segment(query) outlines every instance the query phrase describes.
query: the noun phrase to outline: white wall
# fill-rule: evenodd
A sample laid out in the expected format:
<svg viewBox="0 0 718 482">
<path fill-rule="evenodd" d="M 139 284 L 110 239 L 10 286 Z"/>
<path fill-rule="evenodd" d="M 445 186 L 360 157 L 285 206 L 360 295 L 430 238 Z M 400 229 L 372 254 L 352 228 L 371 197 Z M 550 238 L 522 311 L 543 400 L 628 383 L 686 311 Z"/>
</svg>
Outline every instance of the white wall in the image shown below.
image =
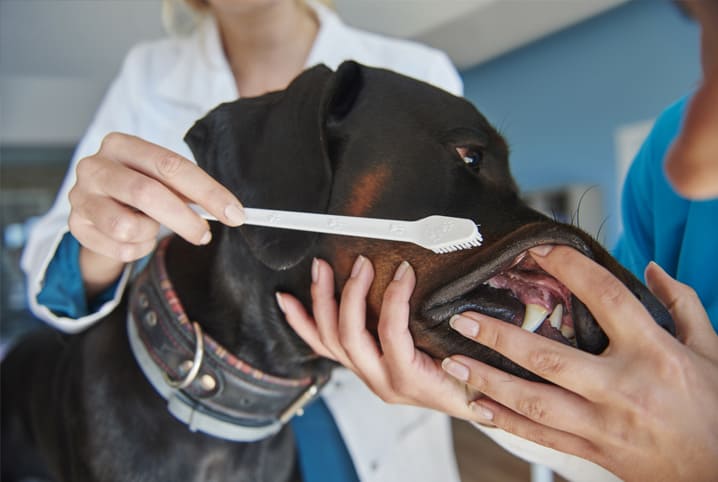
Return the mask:
<svg viewBox="0 0 718 482">
<path fill-rule="evenodd" d="M 83 133 L 98 103 L 130 46 L 144 39 L 158 38 L 163 35 L 159 0 L 0 0 L 0 142 L 7 144 L 74 144 Z"/>
</svg>

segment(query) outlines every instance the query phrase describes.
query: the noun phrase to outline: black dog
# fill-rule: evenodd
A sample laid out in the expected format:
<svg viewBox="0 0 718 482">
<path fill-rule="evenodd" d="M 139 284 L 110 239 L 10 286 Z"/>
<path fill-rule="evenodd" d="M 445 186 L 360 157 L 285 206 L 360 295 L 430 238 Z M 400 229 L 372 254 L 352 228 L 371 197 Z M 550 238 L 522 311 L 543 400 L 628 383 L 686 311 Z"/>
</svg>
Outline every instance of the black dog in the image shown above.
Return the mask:
<svg viewBox="0 0 718 482">
<path fill-rule="evenodd" d="M 151 480 L 214 480 L 281 481 L 299 479 L 291 434 L 281 425 L 313 397 L 328 376 L 333 364 L 316 357 L 286 324 L 274 300 L 275 291 L 292 292 L 308 303 L 310 262 L 315 255 L 334 265 L 341 287 L 359 253 L 373 260 L 377 275 L 368 300 L 369 318 L 377 318 L 382 293 L 399 262 L 407 259 L 416 269 L 418 282 L 413 298 L 411 329 L 418 346 L 437 358 L 461 352 L 521 376 L 532 376 L 506 359 L 455 334 L 447 325 L 451 315 L 471 308 L 521 325 L 528 304 L 544 303 L 548 312 L 560 304 L 562 313 L 540 324 L 538 333 L 598 354 L 608 341 L 583 304 L 529 260 L 525 250 L 545 243 L 570 245 L 608 267 L 635 293 L 662 326 L 673 332 L 672 319 L 650 293 L 585 233 L 547 218 L 522 204 L 508 167 L 508 150 L 504 140 L 479 112 L 467 102 L 428 85 L 387 71 L 345 62 L 335 73 L 322 66 L 304 72 L 284 91 L 222 105 L 196 124 L 186 137 L 200 165 L 236 193 L 247 206 L 412 220 L 435 214 L 471 218 L 480 224 L 485 243 L 480 248 L 439 255 L 413 245 L 245 226 L 239 229 L 213 225 L 213 244 L 196 248 L 175 237 L 163 243 L 145 270 L 135 280 L 125 303 L 105 320 L 78 336 L 41 333 L 20 344 L 3 364 L 3 480 L 17 480 L 41 460 L 53 478 L 66 481 Z M 189 431 L 186 425 L 216 436 Z M 217 437 L 250 441 L 231 442 Z"/>
</svg>

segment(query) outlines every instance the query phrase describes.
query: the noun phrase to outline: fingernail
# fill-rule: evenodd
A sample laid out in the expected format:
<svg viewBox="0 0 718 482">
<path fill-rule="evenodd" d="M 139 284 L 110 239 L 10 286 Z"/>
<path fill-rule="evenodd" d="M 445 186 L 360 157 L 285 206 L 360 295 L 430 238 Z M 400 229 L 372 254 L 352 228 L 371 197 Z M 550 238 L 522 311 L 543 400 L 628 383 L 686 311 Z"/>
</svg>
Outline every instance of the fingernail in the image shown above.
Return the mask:
<svg viewBox="0 0 718 482">
<path fill-rule="evenodd" d="M 478 335 L 479 330 L 479 326 L 478 322 L 472 319 L 466 317 L 462 315 L 453 315 L 450 320 L 449 323 L 452 328 L 461 334 L 467 337 L 474 338 Z"/>
<path fill-rule="evenodd" d="M 285 309 L 283 303 L 282 295 L 278 292 L 276 292 L 275 295 L 277 303 L 282 313 L 285 313 Z"/>
<path fill-rule="evenodd" d="M 397 281 L 401 280 L 405 273 L 406 273 L 410 266 L 408 262 L 406 261 L 402 261 L 402 262 L 399 266 L 396 271 L 393 280 Z"/>
<path fill-rule="evenodd" d="M 467 381 L 469 377 L 469 369 L 464 365 L 448 358 L 447 358 L 442 361 L 442 368 L 448 373 L 459 380 L 463 381 Z"/>
<path fill-rule="evenodd" d="M 234 203 L 225 206 L 224 213 L 228 221 L 236 225 L 242 224 L 247 219 L 241 205 Z"/>
<path fill-rule="evenodd" d="M 647 268 L 651 266 L 653 266 L 661 272 L 670 276 L 661 265 L 660 265 L 653 260 L 648 263 Z"/>
<path fill-rule="evenodd" d="M 204 235 L 202 237 L 200 241 L 200 245 L 205 245 L 209 243 L 211 241 L 212 237 L 211 233 L 210 231 L 206 231 Z"/>
<path fill-rule="evenodd" d="M 495 414 L 491 410 L 486 407 L 475 402 L 471 402 L 469 405 L 470 409 L 480 417 L 481 419 L 489 421 L 493 420 Z"/>
<path fill-rule="evenodd" d="M 537 256 L 544 257 L 548 255 L 552 250 L 555 246 L 548 244 L 544 245 L 542 245 L 534 247 L 529 249 L 530 254 L 536 254 Z"/>
<path fill-rule="evenodd" d="M 365 260 L 365 258 L 361 255 L 359 255 L 356 260 L 353 266 L 350 276 L 352 278 L 356 278 L 360 272 Z"/>
<path fill-rule="evenodd" d="M 317 259 L 318 258 L 313 258 L 311 270 L 312 283 L 316 284 L 318 282 L 319 278 L 319 263 Z"/>
</svg>

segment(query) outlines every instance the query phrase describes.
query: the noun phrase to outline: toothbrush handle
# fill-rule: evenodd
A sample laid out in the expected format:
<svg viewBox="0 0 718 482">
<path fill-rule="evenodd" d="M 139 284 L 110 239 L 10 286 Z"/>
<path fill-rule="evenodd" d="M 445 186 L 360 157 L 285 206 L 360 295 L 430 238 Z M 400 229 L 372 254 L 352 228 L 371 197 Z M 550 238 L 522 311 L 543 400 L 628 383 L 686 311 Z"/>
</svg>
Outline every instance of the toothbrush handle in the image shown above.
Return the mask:
<svg viewBox="0 0 718 482">
<path fill-rule="evenodd" d="M 356 217 L 336 215 L 283 211 L 253 208 L 245 208 L 246 219 L 245 224 L 260 226 L 335 234 L 365 237 L 397 241 L 412 241 L 416 222 L 412 221 Z"/>
</svg>

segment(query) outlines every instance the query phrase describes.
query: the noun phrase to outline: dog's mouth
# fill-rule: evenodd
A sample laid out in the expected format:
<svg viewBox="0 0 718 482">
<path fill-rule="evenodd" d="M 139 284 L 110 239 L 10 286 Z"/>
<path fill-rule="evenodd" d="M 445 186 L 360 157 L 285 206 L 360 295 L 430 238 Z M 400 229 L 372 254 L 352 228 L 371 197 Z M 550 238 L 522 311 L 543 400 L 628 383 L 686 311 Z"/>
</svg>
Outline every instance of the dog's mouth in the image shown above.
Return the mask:
<svg viewBox="0 0 718 482">
<path fill-rule="evenodd" d="M 563 284 L 541 269 L 529 254 L 525 251 L 516 257 L 509 268 L 499 272 L 480 285 L 475 291 L 478 298 L 491 299 L 497 301 L 511 299 L 511 304 L 518 309 L 510 311 L 510 319 L 504 320 L 520 326 L 525 330 L 538 333 L 544 336 L 576 346 L 576 338 L 572 312 L 571 293 Z"/>
<path fill-rule="evenodd" d="M 581 349 L 581 344 L 577 338 L 577 325 L 596 324 L 587 309 L 580 309 L 582 305 L 561 282 L 542 269 L 530 255 L 526 246 L 516 246 L 512 253 L 505 253 L 469 275 L 442 288 L 429 299 L 422 314 L 429 321 L 430 329 L 448 322 L 453 315 L 468 311 L 475 311 L 521 327 L 526 330 Z M 584 252 L 588 251 L 585 246 L 580 246 Z"/>
</svg>

